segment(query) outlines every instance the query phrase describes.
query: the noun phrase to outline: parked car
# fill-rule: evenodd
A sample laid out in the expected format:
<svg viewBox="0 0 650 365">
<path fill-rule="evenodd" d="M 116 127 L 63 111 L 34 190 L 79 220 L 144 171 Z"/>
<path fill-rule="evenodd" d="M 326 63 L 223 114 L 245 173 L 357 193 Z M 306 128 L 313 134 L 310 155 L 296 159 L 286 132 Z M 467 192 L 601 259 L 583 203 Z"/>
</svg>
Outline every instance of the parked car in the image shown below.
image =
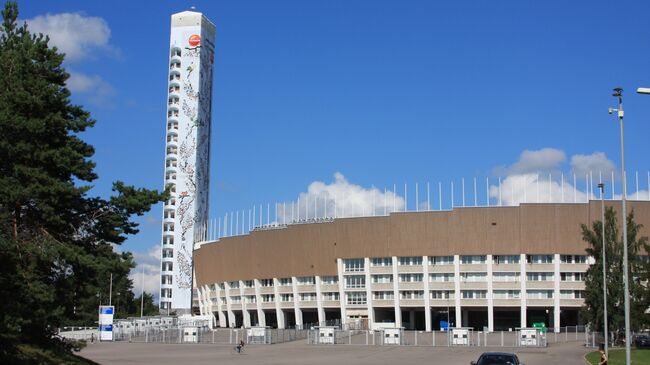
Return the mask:
<svg viewBox="0 0 650 365">
<path fill-rule="evenodd" d="M 485 352 L 479 356 L 478 361 L 473 361 L 469 364 L 474 365 L 525 365 L 520 362 L 516 354 L 511 353 L 499 352 Z"/>
<path fill-rule="evenodd" d="M 635 338 L 635 342 L 634 343 L 637 348 L 650 348 L 650 336 L 646 335 L 640 335 Z"/>
</svg>

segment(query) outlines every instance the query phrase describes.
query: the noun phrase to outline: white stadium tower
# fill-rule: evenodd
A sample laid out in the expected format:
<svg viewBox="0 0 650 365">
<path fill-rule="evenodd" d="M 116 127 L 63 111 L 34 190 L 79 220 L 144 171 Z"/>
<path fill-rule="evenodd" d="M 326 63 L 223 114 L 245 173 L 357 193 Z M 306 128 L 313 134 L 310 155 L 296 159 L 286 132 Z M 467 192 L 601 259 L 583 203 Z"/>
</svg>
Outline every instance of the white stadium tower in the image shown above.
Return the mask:
<svg viewBox="0 0 650 365">
<path fill-rule="evenodd" d="M 193 250 L 195 229 L 206 219 L 208 212 L 209 190 L 209 171 L 211 108 L 215 32 L 215 25 L 198 11 L 186 11 L 171 15 L 171 21 L 166 130 L 165 185 L 172 193 L 164 206 L 162 232 L 160 310 L 166 312 L 188 313 L 191 309 L 193 282 Z"/>
</svg>

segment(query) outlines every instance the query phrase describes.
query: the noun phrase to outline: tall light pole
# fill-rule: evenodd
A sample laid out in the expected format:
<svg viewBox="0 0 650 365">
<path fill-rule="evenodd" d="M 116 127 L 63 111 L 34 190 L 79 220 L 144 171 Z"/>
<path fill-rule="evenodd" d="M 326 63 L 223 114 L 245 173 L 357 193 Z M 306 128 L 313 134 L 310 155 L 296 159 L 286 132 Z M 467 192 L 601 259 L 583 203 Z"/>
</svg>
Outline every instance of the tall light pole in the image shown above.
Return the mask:
<svg viewBox="0 0 650 365">
<path fill-rule="evenodd" d="M 608 328 L 607 305 L 607 290 L 606 267 L 606 249 L 605 226 L 604 196 L 604 183 L 599 183 L 598 188 L 600 189 L 601 199 L 601 209 L 602 217 L 601 215 L 602 235 L 602 250 L 603 282 L 603 286 L 604 324 L 604 351 L 608 357 Z"/>
<path fill-rule="evenodd" d="M 619 102 L 619 109 L 608 108 L 611 115 L 616 110 L 620 123 L 621 162 L 622 176 L 622 186 L 623 184 L 621 203 L 622 201 L 622 213 L 623 217 L 622 221 L 623 237 L 623 257 L 624 301 L 625 333 L 626 361 L 626 365 L 631 365 L 631 352 L 630 341 L 631 343 L 630 328 L 629 277 L 628 264 L 627 222 L 626 203 L 626 179 L 624 153 L 624 113 L 622 105 L 622 88 L 615 88 L 612 95 L 618 98 Z"/>
</svg>

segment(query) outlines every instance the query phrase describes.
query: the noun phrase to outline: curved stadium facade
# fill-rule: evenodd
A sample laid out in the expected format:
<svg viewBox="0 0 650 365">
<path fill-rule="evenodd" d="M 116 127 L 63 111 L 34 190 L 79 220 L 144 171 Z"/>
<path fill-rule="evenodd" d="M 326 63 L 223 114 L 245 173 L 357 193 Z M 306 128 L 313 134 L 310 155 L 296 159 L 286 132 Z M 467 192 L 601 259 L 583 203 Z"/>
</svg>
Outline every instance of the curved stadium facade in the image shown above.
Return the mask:
<svg viewBox="0 0 650 365">
<path fill-rule="evenodd" d="M 248 234 L 204 242 L 194 252 L 195 276 L 201 314 L 211 315 L 219 327 L 264 326 L 283 328 L 332 324 L 376 328 L 384 324 L 420 330 L 438 330 L 447 323 L 451 326 L 493 330 L 507 330 L 543 322 L 551 329 L 581 324 L 579 309 L 583 305 L 584 275 L 592 259 L 585 254 L 587 243 L 583 241 L 580 226 L 601 219 L 600 200 L 587 203 L 523 204 L 519 206 L 456 208 L 450 211 L 405 212 L 376 217 L 330 219 L 254 230 Z M 650 228 L 650 202 L 629 201 L 628 211 L 634 211 L 637 222 Z M 620 222 L 620 201 L 605 201 L 618 212 Z M 648 235 L 645 227 L 639 234 Z"/>
</svg>

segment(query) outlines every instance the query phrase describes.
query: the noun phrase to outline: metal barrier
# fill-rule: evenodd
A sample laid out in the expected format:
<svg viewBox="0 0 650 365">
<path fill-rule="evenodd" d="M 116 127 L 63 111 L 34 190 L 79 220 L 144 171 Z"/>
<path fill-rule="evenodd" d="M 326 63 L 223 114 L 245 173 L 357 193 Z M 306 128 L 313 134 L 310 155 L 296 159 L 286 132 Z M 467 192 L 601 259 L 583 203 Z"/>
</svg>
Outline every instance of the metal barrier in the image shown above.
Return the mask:
<svg viewBox="0 0 650 365">
<path fill-rule="evenodd" d="M 564 327 L 559 333 L 551 332 L 537 331 L 535 341 L 522 341 L 522 333 L 518 331 L 496 331 L 492 332 L 480 331 L 468 331 L 467 343 L 462 345 L 452 342 L 451 331 L 421 331 L 407 330 L 401 331 L 399 342 L 387 344 L 383 335 L 383 331 L 361 330 L 344 330 L 338 329 L 334 330 L 333 341 L 321 339 L 318 329 L 308 330 L 307 343 L 313 345 L 351 345 L 374 346 L 389 346 L 393 345 L 406 346 L 453 347 L 463 346 L 484 347 L 545 347 L 549 344 L 571 342 L 581 342 L 590 347 L 597 347 L 598 341 L 598 334 L 589 331 L 583 326 L 575 326 L 571 327 Z"/>
<path fill-rule="evenodd" d="M 201 344 L 236 344 L 243 340 L 247 344 L 274 344 L 306 339 L 309 330 L 289 329 L 264 329 L 265 335 L 263 339 L 260 339 L 261 336 L 249 337 L 247 328 L 220 328 L 212 330 L 204 327 L 196 327 L 196 337 L 192 337 L 190 342 L 183 335 L 184 327 L 162 328 L 147 328 L 139 330 L 122 331 L 118 330 L 114 332 L 114 341 L 146 343 L 159 343 L 180 344 L 184 343 Z"/>
</svg>

